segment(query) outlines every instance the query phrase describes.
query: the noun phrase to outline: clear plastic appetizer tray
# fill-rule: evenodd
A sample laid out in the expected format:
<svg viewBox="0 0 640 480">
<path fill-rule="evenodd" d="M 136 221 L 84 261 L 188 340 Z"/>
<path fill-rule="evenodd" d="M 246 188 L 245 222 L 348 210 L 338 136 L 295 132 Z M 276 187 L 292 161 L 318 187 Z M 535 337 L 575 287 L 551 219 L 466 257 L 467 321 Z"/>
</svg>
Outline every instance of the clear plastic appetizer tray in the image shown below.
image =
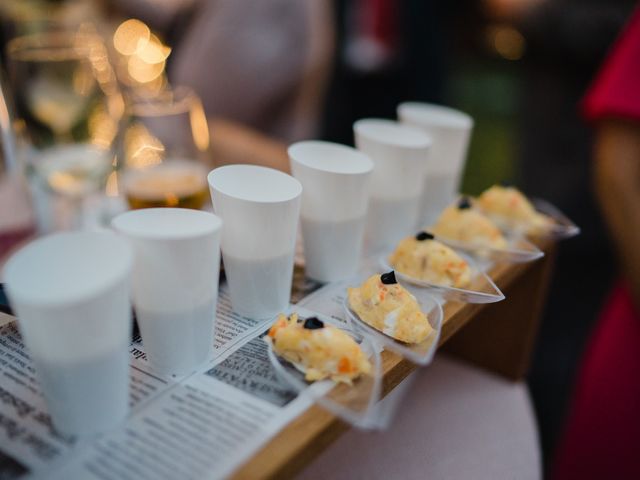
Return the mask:
<svg viewBox="0 0 640 480">
<path fill-rule="evenodd" d="M 380 331 L 363 321 L 349 306 L 348 296 L 345 300 L 343 306 L 346 317 L 356 331 L 360 332 L 365 336 L 370 336 L 375 343 L 386 349 L 391 351 L 416 364 L 423 366 L 429 364 L 432 360 L 436 350 L 440 336 L 443 318 L 443 311 L 439 302 L 432 296 L 424 291 L 418 291 L 413 287 L 402 284 L 410 293 L 415 296 L 433 329 L 430 335 L 422 342 L 418 344 L 410 344 L 402 342 Z"/>
<path fill-rule="evenodd" d="M 504 295 L 489 276 L 483 271 L 478 266 L 470 257 L 463 255 L 464 260 L 468 263 L 472 273 L 472 277 L 470 285 L 466 289 L 447 286 L 433 283 L 404 274 L 395 269 L 388 261 L 390 253 L 380 256 L 380 266 L 386 271 L 395 270 L 395 275 L 401 282 L 406 283 L 431 290 L 432 292 L 441 296 L 445 300 L 467 303 L 482 304 L 499 302 L 505 299 Z"/>
<path fill-rule="evenodd" d="M 316 316 L 325 323 L 341 329 L 351 336 L 360 346 L 371 362 L 372 370 L 371 375 L 362 375 L 353 381 L 352 385 L 337 383 L 330 379 L 311 382 L 307 381 L 301 368 L 282 358 L 276 353 L 270 340 L 265 336 L 265 340 L 268 345 L 268 355 L 271 363 L 278 376 L 293 389 L 302 394 L 310 396 L 314 402 L 353 426 L 363 429 L 370 429 L 381 428 L 377 406 L 381 396 L 382 366 L 380 355 L 380 349 L 367 337 L 350 330 L 346 324 L 327 316 L 305 310 L 300 308 L 298 312 L 301 319 Z"/>
<path fill-rule="evenodd" d="M 545 238 L 560 239 L 566 239 L 578 235 L 580 232 L 580 228 L 556 207 L 548 201 L 534 197 L 531 201 L 537 211 L 547 216 L 553 220 L 553 224 L 550 229 L 536 236 Z"/>
<path fill-rule="evenodd" d="M 457 250 L 461 250 L 481 259 L 488 260 L 499 263 L 501 262 L 512 263 L 524 263 L 536 260 L 544 256 L 544 252 L 540 250 L 537 246 L 520 236 L 506 236 L 508 244 L 507 248 L 502 249 L 484 246 L 472 243 L 462 242 L 438 236 L 437 239 L 443 243 Z"/>
</svg>

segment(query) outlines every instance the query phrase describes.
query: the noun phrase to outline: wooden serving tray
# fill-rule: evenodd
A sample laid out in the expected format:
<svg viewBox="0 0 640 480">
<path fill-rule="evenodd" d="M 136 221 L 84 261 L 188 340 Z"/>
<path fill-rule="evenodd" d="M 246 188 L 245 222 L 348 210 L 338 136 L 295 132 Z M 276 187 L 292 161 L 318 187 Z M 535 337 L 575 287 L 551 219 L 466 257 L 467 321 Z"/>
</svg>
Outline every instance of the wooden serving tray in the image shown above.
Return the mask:
<svg viewBox="0 0 640 480">
<path fill-rule="evenodd" d="M 555 244 L 549 241 L 537 243 L 547 255 L 534 263 L 517 264 L 498 264 L 490 271 L 490 275 L 507 298 L 502 302 L 482 305 L 447 302 L 444 307 L 444 319 L 439 348 L 462 359 L 514 381 L 521 379 L 526 372 L 537 331 L 539 318 L 543 308 L 555 257 Z M 350 427 L 320 407 L 313 406 L 283 429 L 276 436 L 235 472 L 231 479 L 278 479 L 291 478 Z M 415 369 L 415 365 L 390 352 L 384 351 L 382 355 L 384 377 L 383 384 L 383 395 L 389 393 L 408 375 Z"/>
</svg>

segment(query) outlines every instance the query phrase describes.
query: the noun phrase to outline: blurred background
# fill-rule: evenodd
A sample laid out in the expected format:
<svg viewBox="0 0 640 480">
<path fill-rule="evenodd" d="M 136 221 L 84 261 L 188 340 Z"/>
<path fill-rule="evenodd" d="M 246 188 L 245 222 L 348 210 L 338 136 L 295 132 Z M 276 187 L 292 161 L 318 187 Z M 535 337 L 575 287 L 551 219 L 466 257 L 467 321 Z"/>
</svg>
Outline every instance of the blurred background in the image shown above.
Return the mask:
<svg viewBox="0 0 640 480">
<path fill-rule="evenodd" d="M 371 0 L 260 0 L 1 0 L 0 9 L 1 74 L 9 111 L 26 111 L 41 124 L 47 124 L 47 110 L 61 107 L 22 95 L 27 77 L 18 77 L 7 48 L 15 37 L 47 31 L 71 29 L 102 37 L 112 70 L 99 84 L 113 108 L 118 94 L 135 100 L 131 118 L 158 117 L 183 114 L 189 117 L 190 145 L 172 145 L 161 136 L 176 134 L 170 125 L 151 132 L 151 123 L 128 121 L 117 139 L 129 169 L 156 165 L 157 142 L 176 151 L 175 158 L 198 157 L 212 165 L 241 162 L 286 166 L 285 144 L 304 138 L 319 138 L 353 145 L 352 122 L 363 117 L 395 118 L 398 103 L 409 100 L 446 104 L 468 113 L 476 120 L 462 190 L 475 195 L 498 181 L 510 181 L 529 195 L 547 198 L 582 227 L 582 235 L 560 245 L 557 264 L 529 378 L 545 461 L 548 465 L 565 416 L 578 360 L 614 275 L 614 258 L 592 195 L 590 175 L 591 132 L 580 117 L 581 98 L 636 2 L 617 0 Z M 0 253 L 18 237 L 32 234 L 40 207 L 34 202 L 35 214 L 23 211 L 5 204 L 1 226 L 10 233 L 0 244 Z M 108 143 L 117 141 L 95 110 L 86 111 L 87 134 Z M 114 165 L 96 185 L 112 194 L 125 188 L 114 172 L 123 166 Z M 191 88 L 163 98 L 169 84 Z M 198 203 L 203 186 L 197 184 L 187 201 Z M 58 176 L 54 188 L 71 190 Z M 190 178 L 185 174 L 182 186 L 190 191 Z M 4 172 L 15 167 L 5 158 Z M 109 90 L 110 80 L 117 86 L 117 94 Z M 61 133 L 50 125 L 54 138 Z M 1 199 L 18 193 L 0 193 Z"/>
</svg>

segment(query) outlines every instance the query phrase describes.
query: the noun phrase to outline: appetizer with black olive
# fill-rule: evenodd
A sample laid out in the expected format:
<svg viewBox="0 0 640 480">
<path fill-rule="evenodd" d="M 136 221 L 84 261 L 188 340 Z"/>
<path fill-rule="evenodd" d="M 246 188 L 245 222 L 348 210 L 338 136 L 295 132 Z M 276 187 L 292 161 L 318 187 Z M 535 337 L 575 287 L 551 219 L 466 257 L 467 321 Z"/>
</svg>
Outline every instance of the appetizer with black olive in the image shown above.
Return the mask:
<svg viewBox="0 0 640 480">
<path fill-rule="evenodd" d="M 479 247 L 485 247 L 499 249 L 503 249 L 507 248 L 507 241 L 498 227 L 485 215 L 472 207 L 471 199 L 467 197 L 462 197 L 457 203 L 446 208 L 442 213 L 436 222 L 431 228 L 431 232 L 442 239 L 460 242 Z"/>
<path fill-rule="evenodd" d="M 380 275 L 374 275 L 368 278 L 360 287 L 348 289 L 348 306 L 364 322 L 381 332 L 405 343 L 415 344 L 423 342 L 433 331 L 427 317 L 421 310 L 416 298 L 396 281 L 395 273 L 393 271 Z"/>
<path fill-rule="evenodd" d="M 283 314 L 279 315 L 269 331 L 267 337 L 277 355 L 293 364 L 304 373 L 306 381 L 315 381 L 329 378 L 336 382 L 349 384 L 363 374 L 370 374 L 372 367 L 370 362 L 358 343 L 344 331 L 334 326 L 327 324 L 315 317 L 303 319 L 294 313 L 288 317 Z"/>
<path fill-rule="evenodd" d="M 389 258 L 390 265 L 398 272 L 413 278 L 421 280 L 437 285 L 458 288 L 465 288 L 470 284 L 472 272 L 468 262 L 449 247 L 435 239 L 434 235 L 424 230 L 413 236 L 407 237 L 400 242 Z"/>
<path fill-rule="evenodd" d="M 553 224 L 553 220 L 548 216 L 538 212 L 524 194 L 514 187 L 506 185 L 495 185 L 482 193 L 477 200 L 477 207 L 501 228 L 506 230 L 519 231 L 529 235 L 536 235 L 545 233 Z"/>
</svg>

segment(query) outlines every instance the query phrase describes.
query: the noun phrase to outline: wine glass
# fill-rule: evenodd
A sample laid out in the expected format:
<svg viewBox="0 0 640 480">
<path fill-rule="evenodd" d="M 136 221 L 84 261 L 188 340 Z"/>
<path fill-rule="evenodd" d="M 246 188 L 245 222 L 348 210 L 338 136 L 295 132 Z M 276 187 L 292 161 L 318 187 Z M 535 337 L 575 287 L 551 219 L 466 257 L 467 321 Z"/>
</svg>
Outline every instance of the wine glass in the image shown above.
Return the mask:
<svg viewBox="0 0 640 480">
<path fill-rule="evenodd" d="M 83 201 L 89 195 L 101 190 L 115 165 L 115 149 L 120 123 L 124 113 L 124 102 L 108 58 L 107 50 L 100 36 L 84 25 L 77 30 L 51 31 L 15 38 L 7 44 L 9 85 L 12 90 L 18 119 L 18 133 L 25 139 L 26 151 L 22 153 L 28 170 L 37 185 L 66 199 L 71 208 L 71 215 L 64 228 L 81 226 Z"/>
<path fill-rule="evenodd" d="M 0 264 L 4 255 L 22 241 L 34 234 L 32 211 L 28 193 L 24 179 L 18 165 L 12 127 L 13 111 L 4 94 L 4 77 L 0 70 Z"/>
<path fill-rule="evenodd" d="M 203 107 L 199 98 L 190 88 L 181 86 L 152 95 L 134 94 L 128 104 L 127 122 L 122 138 L 123 191 L 131 208 L 174 207 L 201 209 L 209 197 L 206 176 L 209 170 L 205 165 L 211 160 L 209 131 Z"/>
</svg>

